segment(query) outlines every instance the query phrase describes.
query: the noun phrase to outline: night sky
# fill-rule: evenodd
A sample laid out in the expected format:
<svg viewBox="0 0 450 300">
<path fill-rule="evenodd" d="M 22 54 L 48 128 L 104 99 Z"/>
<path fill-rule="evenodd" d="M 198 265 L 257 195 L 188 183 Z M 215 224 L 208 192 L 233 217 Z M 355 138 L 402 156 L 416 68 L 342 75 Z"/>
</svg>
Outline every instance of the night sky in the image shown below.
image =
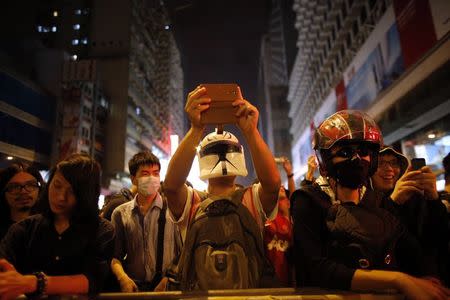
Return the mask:
<svg viewBox="0 0 450 300">
<path fill-rule="evenodd" d="M 270 1 L 262 0 L 193 0 L 189 1 L 167 0 L 166 4 L 169 8 L 174 34 L 181 53 L 185 79 L 185 95 L 201 83 L 236 83 L 240 86 L 244 98 L 259 107 L 257 96 L 257 83 L 261 41 L 263 34 L 267 33 L 270 8 Z M 249 185 L 255 177 L 249 151 L 240 132 L 236 127 L 228 125 L 224 129 L 233 132 L 243 144 L 249 173 L 248 177 L 236 179 L 240 184 Z M 206 131 L 213 131 L 212 127 Z"/>
<path fill-rule="evenodd" d="M 235 82 L 239 84 L 245 98 L 252 102 L 256 101 L 256 89 L 261 40 L 262 36 L 267 30 L 267 24 L 270 2 L 265 0 L 202 0 L 180 1 L 167 1 L 173 25 L 172 29 L 175 34 L 182 56 L 182 60 L 185 78 L 185 92 L 192 90 L 200 83 L 215 82 Z"/>
</svg>

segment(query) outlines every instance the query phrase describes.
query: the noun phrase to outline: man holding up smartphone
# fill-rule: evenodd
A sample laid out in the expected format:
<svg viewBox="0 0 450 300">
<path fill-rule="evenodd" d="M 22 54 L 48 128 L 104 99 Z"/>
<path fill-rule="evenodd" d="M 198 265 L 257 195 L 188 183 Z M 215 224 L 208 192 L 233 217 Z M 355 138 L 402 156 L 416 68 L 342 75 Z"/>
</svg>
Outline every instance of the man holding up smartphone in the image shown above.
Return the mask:
<svg viewBox="0 0 450 300">
<path fill-rule="evenodd" d="M 378 169 L 371 178 L 372 187 L 377 191 L 384 195 L 379 205 L 388 210 L 407 226 L 408 230 L 416 236 L 426 254 L 426 256 L 429 260 L 426 265 L 429 268 L 428 273 L 437 275 L 448 284 L 448 272 L 445 268 L 445 261 L 448 260 L 446 246 L 448 239 L 448 232 L 446 222 L 446 212 L 445 207 L 441 201 L 436 186 L 436 177 L 429 166 L 426 166 L 424 159 L 415 159 L 409 164 L 408 159 L 400 153 L 389 147 L 384 147 L 379 151 Z"/>
<path fill-rule="evenodd" d="M 205 194 L 187 186 L 185 182 L 196 154 L 199 156 L 201 179 L 208 179 L 208 186 L 206 196 L 209 200 L 215 197 L 229 197 L 235 194 L 239 189 L 235 183 L 236 175 L 245 176 L 247 173 L 241 145 L 234 135 L 221 129 L 209 134 L 202 140 L 206 125 L 201 121 L 203 113 L 211 107 L 211 100 L 204 86 L 199 86 L 193 91 L 189 93 L 185 109 L 191 123 L 191 128 L 181 142 L 169 164 L 164 183 L 164 191 L 168 201 L 168 207 L 181 232 L 183 241 L 189 242 L 186 237 L 190 232 L 186 233 L 188 226 L 195 219 L 196 207 L 199 198 L 203 202 Z M 261 234 L 261 249 L 257 249 L 262 251 L 262 233 L 264 222 L 268 219 L 273 219 L 277 213 L 277 200 L 281 179 L 272 154 L 259 132 L 257 127 L 259 114 L 257 108 L 243 98 L 238 88 L 238 99 L 233 102 L 232 106 L 237 108 L 235 115 L 237 119 L 236 124 L 243 134 L 250 150 L 259 183 L 246 188 L 241 195 L 241 201 L 250 214 Z M 227 268 L 227 259 L 221 259 L 222 255 L 216 255 L 218 260 L 214 264 L 220 267 Z M 231 265 L 231 257 L 228 264 Z M 233 288 L 226 286 L 222 288 Z"/>
</svg>

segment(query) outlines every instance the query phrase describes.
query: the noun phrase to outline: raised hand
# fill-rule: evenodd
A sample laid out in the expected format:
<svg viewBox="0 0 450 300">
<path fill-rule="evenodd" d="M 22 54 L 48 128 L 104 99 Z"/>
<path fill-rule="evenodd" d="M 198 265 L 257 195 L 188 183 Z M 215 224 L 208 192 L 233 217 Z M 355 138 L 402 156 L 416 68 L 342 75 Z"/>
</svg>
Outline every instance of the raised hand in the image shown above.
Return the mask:
<svg viewBox="0 0 450 300">
<path fill-rule="evenodd" d="M 398 181 L 396 182 L 394 190 L 391 195 L 392 200 L 398 204 L 403 204 L 409 200 L 414 193 L 423 194 L 423 189 L 421 183 L 419 179 L 421 175 L 421 171 L 412 171 L 410 166 L 408 169 Z"/>
<path fill-rule="evenodd" d="M 191 123 L 192 127 L 200 129 L 204 129 L 205 125 L 201 123 L 201 113 L 209 108 L 211 102 L 211 98 L 206 95 L 206 88 L 198 86 L 195 90 L 191 91 L 188 95 L 187 101 L 185 106 L 185 110 Z"/>
</svg>

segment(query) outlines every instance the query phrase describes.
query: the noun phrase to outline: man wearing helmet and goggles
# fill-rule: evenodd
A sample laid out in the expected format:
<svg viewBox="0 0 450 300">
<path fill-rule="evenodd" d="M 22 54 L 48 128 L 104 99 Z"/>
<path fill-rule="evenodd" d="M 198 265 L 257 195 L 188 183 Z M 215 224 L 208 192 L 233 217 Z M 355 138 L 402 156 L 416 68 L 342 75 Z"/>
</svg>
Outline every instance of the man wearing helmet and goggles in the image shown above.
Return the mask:
<svg viewBox="0 0 450 300">
<path fill-rule="evenodd" d="M 362 111 L 344 110 L 336 113 L 326 119 L 316 130 L 313 145 L 318 160 L 321 175 L 312 185 L 304 186 L 293 194 L 294 246 L 297 284 L 305 286 L 319 286 L 328 288 L 352 290 L 397 289 L 411 299 L 422 299 L 434 297 L 438 299 L 446 299 L 449 291 L 436 279 L 427 279 L 414 277 L 428 275 L 424 273 L 422 252 L 419 243 L 391 213 L 377 206 L 378 198 L 373 190 L 366 188 L 369 179 L 376 171 L 378 164 L 378 154 L 382 141 L 382 135 L 376 123 Z"/>
</svg>

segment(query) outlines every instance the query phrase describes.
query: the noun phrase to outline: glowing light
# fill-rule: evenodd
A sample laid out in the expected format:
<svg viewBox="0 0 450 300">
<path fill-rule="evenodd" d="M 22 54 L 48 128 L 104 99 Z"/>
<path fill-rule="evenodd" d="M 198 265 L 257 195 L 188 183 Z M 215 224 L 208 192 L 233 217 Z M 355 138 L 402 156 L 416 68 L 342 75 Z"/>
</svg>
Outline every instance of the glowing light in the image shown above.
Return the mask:
<svg viewBox="0 0 450 300">
<path fill-rule="evenodd" d="M 433 133 L 429 134 L 428 133 L 428 137 L 429 139 L 433 139 L 437 136 Z"/>
<path fill-rule="evenodd" d="M 105 201 L 105 195 L 99 195 L 98 202 L 98 207 L 100 210 L 103 206 Z"/>
<path fill-rule="evenodd" d="M 13 156 L 7 156 L 6 159 L 9 160 L 13 160 Z"/>
</svg>

